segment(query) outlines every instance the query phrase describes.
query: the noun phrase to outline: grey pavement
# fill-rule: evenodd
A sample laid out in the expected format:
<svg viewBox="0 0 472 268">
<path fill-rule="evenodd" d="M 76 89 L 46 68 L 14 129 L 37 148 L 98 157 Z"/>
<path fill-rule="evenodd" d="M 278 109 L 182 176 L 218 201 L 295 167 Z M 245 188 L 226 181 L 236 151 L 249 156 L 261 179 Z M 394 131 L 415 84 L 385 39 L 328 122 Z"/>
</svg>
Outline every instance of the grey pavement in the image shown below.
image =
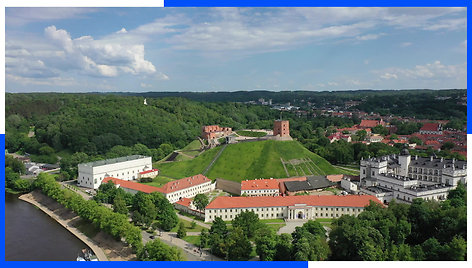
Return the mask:
<svg viewBox="0 0 472 268">
<path fill-rule="evenodd" d="M 295 231 L 295 228 L 298 227 L 302 226 L 306 221 L 285 221 L 286 225 L 280 228 L 278 232 L 276 233 L 280 235 L 280 234 L 285 233 L 290 234 Z"/>
<path fill-rule="evenodd" d="M 177 238 L 175 233 L 161 232 L 161 235 L 154 238 L 155 239 L 159 239 L 163 242 L 171 246 L 176 246 L 182 249 L 185 254 L 188 261 L 223 261 L 223 260 L 211 254 L 206 250 L 203 250 L 200 256 L 199 248 L 194 245 L 187 242 L 181 239 Z M 143 242 L 144 244 L 152 240 L 149 233 L 142 231 Z"/>
</svg>

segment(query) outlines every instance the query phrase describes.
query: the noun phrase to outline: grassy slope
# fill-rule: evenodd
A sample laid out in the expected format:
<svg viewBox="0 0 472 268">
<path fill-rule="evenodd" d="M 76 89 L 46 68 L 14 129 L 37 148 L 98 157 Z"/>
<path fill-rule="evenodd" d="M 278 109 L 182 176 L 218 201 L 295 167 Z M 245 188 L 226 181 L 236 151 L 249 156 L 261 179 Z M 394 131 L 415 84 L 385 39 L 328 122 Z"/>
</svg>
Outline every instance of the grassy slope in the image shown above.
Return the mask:
<svg viewBox="0 0 472 268">
<path fill-rule="evenodd" d="M 240 181 L 244 179 L 269 178 L 269 177 L 280 178 L 287 177 L 284 168 L 280 161 L 281 156 L 284 160 L 309 158 L 321 169 L 322 175 L 329 174 L 336 174 L 341 172 L 324 159 L 306 149 L 299 143 L 295 141 L 273 141 L 269 140 L 267 141 L 241 143 L 228 146 L 222 154 L 208 174 L 208 178 L 222 178 L 235 181 Z M 292 167 L 289 171 L 291 176 L 297 176 Z"/>
<path fill-rule="evenodd" d="M 177 178 L 181 178 L 198 174 L 203 172 L 206 167 L 210 164 L 215 155 L 220 149 L 220 147 L 218 147 L 208 151 L 197 157 L 191 160 L 187 160 L 178 162 L 168 163 L 159 163 L 156 165 L 162 175 Z"/>
<path fill-rule="evenodd" d="M 210 179 L 221 178 L 236 181 L 240 181 L 245 179 L 268 178 L 283 178 L 287 177 L 286 173 L 280 160 L 281 156 L 284 160 L 307 158 L 311 159 L 316 165 L 316 170 L 322 175 L 343 173 L 324 159 L 308 150 L 296 141 L 269 141 L 249 142 L 228 145 L 207 175 Z M 202 173 L 221 147 L 217 147 L 202 154 L 194 159 L 171 163 L 161 163 L 157 164 L 161 175 L 177 178 L 181 178 L 197 174 Z M 291 165 L 287 165 L 290 176 L 296 176 L 296 173 Z M 297 166 L 300 171 L 302 169 L 308 172 L 308 170 L 303 163 Z"/>
</svg>

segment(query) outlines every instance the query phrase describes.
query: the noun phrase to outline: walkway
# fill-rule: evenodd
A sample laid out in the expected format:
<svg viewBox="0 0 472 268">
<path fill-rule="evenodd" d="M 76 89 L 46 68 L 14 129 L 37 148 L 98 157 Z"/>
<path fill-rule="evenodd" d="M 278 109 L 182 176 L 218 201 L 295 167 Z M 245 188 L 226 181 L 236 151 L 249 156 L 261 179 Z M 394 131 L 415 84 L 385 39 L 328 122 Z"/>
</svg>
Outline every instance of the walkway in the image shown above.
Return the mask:
<svg viewBox="0 0 472 268">
<path fill-rule="evenodd" d="M 177 213 L 177 216 L 182 219 L 190 222 L 194 221 L 196 224 L 207 229 L 210 229 L 211 227 L 210 225 L 197 220 L 191 218 Z"/>
<path fill-rule="evenodd" d="M 185 254 L 188 261 L 223 261 L 223 259 L 217 257 L 211 254 L 206 250 L 202 250 L 201 254 L 198 247 L 185 241 L 181 239 L 177 238 L 175 233 L 161 232 L 161 235 L 156 237 L 155 239 L 159 239 L 168 245 L 172 246 L 176 246 L 182 249 Z M 149 233 L 142 231 L 143 244 L 144 244 L 152 240 Z M 193 234 L 194 232 L 188 234 Z"/>
<path fill-rule="evenodd" d="M 41 204 L 35 200 L 33 195 L 31 194 L 25 194 L 20 196 L 19 199 L 34 205 L 40 209 L 52 218 L 57 222 L 87 245 L 94 253 L 97 257 L 99 261 L 108 261 L 107 257 L 103 251 L 96 243 L 81 232 L 76 228 L 68 224 L 76 218 L 65 220 L 60 219 L 55 213 L 45 206 Z"/>
<path fill-rule="evenodd" d="M 201 174 L 206 175 L 209 170 L 210 170 L 213 165 L 217 160 L 220 156 L 227 146 L 227 144 L 224 144 L 218 153 L 217 153 L 212 161 L 203 172 L 203 173 Z"/>
</svg>

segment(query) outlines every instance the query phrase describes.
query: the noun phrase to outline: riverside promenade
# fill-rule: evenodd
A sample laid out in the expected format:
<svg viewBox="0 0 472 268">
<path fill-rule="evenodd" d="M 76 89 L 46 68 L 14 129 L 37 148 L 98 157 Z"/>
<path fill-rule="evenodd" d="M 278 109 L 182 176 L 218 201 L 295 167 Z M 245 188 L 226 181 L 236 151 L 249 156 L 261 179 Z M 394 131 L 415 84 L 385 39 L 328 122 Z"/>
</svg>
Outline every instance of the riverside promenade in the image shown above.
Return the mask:
<svg viewBox="0 0 472 268">
<path fill-rule="evenodd" d="M 20 195 L 19 199 L 34 205 L 44 212 L 70 232 L 87 245 L 94 253 L 97 257 L 99 261 L 108 261 L 108 259 L 103 251 L 96 243 L 81 232 L 76 228 L 68 224 L 74 219 L 64 220 L 60 219 L 55 213 L 45 206 L 36 201 L 31 193 Z"/>
</svg>

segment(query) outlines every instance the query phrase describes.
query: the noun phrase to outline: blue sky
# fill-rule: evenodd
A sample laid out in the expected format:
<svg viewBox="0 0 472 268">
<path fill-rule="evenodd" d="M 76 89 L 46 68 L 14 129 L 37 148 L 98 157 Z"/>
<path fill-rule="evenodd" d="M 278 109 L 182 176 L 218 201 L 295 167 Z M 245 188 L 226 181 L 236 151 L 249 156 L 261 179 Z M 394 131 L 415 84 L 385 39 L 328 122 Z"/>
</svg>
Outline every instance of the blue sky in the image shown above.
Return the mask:
<svg viewBox="0 0 472 268">
<path fill-rule="evenodd" d="M 112 91 L 226 91 L 262 89 L 269 90 L 311 90 L 315 91 L 357 89 L 466 88 L 466 8 L 6 8 L 6 92 L 33 92 L 48 91 L 71 92 Z"/>
</svg>

